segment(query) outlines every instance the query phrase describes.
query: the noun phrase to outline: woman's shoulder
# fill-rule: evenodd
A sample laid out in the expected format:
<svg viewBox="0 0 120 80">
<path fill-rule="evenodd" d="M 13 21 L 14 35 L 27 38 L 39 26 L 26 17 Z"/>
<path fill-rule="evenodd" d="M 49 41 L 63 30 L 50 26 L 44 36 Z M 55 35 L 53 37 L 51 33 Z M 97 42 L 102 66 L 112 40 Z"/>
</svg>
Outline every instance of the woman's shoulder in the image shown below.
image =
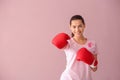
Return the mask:
<svg viewBox="0 0 120 80">
<path fill-rule="evenodd" d="M 71 39 L 67 40 L 68 43 L 65 49 L 69 49 L 71 45 L 72 46 L 75 45 L 73 38 L 69 38 Z"/>
<path fill-rule="evenodd" d="M 96 45 L 96 41 L 91 39 L 88 39 L 87 43 L 89 47 L 90 46 L 95 46 Z"/>
<path fill-rule="evenodd" d="M 69 44 L 73 44 L 74 42 L 73 38 L 71 37 L 68 41 Z"/>
<path fill-rule="evenodd" d="M 96 41 L 92 39 L 88 39 L 87 38 L 88 42 L 93 43 L 94 43 L 95 45 Z"/>
</svg>

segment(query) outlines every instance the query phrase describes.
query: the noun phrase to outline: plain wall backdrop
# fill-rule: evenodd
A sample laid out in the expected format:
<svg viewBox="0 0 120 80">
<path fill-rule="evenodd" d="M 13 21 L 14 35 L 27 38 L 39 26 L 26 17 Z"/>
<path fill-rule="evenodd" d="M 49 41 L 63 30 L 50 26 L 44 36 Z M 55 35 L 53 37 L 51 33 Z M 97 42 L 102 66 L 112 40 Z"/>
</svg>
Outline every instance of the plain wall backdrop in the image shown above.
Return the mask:
<svg viewBox="0 0 120 80">
<path fill-rule="evenodd" d="M 99 53 L 98 57 L 99 61 L 98 70 L 94 73 L 93 71 L 93 80 L 120 80 L 120 61 L 119 63 L 120 55 L 120 0 L 0 0 L 0 80 L 59 80 L 59 78 L 65 67 L 66 62 L 64 52 L 54 47 L 51 43 L 52 38 L 58 33 L 61 32 L 65 32 L 69 34 L 70 35 L 71 34 L 68 27 L 71 16 L 78 14 L 82 15 L 84 17 L 86 25 L 85 36 L 86 36 L 90 39 L 96 40 L 98 47 Z"/>
</svg>

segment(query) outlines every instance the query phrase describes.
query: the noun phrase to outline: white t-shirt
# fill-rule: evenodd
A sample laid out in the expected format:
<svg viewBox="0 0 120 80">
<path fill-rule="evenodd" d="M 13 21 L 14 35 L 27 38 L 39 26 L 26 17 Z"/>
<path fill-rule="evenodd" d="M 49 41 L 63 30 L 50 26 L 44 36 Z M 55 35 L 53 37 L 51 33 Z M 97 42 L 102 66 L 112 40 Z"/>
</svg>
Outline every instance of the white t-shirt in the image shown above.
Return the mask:
<svg viewBox="0 0 120 80">
<path fill-rule="evenodd" d="M 76 59 L 76 55 L 78 50 L 83 47 L 87 48 L 88 50 L 94 54 L 95 54 L 99 53 L 97 52 L 97 48 L 95 42 L 96 41 L 88 40 L 87 41 L 84 45 L 81 45 L 75 42 L 73 38 L 72 37 L 69 41 L 68 39 L 68 43 L 65 49 L 64 50 L 66 57 L 66 61 L 67 61 L 66 65 L 66 69 L 65 70 L 62 74 L 60 80 L 92 80 L 91 74 L 91 70 L 88 64 L 87 64 L 82 61 L 77 61 Z"/>
</svg>

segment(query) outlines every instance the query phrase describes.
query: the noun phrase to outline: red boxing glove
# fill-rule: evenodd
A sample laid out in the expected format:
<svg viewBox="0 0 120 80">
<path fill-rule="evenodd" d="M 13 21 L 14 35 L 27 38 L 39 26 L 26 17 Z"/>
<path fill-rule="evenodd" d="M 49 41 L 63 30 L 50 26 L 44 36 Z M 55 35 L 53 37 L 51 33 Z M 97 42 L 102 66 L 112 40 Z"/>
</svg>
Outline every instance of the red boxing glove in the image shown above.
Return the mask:
<svg viewBox="0 0 120 80">
<path fill-rule="evenodd" d="M 92 65 L 97 66 L 98 62 L 96 59 L 95 61 L 96 62 Z"/>
<path fill-rule="evenodd" d="M 65 33 L 60 33 L 58 34 L 53 38 L 52 43 L 53 44 L 58 48 L 61 49 L 65 47 L 68 43 L 67 40 L 71 38 Z"/>
<path fill-rule="evenodd" d="M 95 66 L 99 63 L 98 62 L 97 59 L 96 61 L 94 55 L 89 51 L 85 48 L 80 48 L 82 49 L 78 50 L 76 58 L 79 62 L 80 60 L 85 62 L 86 63 L 90 65 Z"/>
</svg>

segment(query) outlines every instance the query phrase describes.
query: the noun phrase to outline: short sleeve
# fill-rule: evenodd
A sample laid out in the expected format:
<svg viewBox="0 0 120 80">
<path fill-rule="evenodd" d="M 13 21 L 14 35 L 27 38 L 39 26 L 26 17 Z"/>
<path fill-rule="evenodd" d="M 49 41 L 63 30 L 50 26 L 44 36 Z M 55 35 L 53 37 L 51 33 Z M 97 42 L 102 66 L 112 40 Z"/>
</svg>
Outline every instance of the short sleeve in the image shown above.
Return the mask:
<svg viewBox="0 0 120 80">
<path fill-rule="evenodd" d="M 99 53 L 98 50 L 98 48 L 96 42 L 94 40 L 90 40 L 87 45 L 88 50 L 94 54 L 95 55 Z"/>
</svg>

